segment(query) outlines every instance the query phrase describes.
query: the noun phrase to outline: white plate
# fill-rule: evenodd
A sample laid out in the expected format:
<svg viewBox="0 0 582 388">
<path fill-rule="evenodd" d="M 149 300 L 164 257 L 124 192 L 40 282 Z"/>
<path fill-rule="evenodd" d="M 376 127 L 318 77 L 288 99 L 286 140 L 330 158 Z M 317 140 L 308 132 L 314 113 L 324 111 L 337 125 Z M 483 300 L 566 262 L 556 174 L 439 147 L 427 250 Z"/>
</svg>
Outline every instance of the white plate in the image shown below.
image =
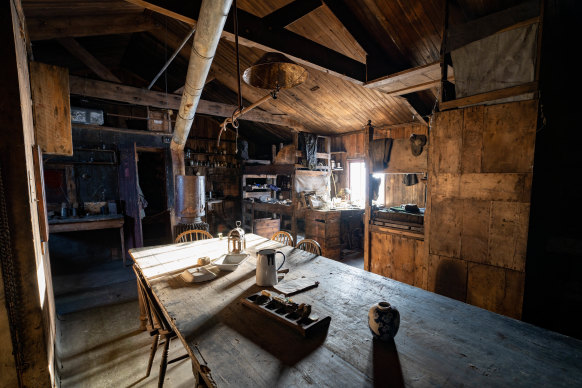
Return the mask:
<svg viewBox="0 0 582 388">
<path fill-rule="evenodd" d="M 228 254 L 223 256 L 216 260 L 213 264 L 217 266 L 220 270 L 227 271 L 233 271 L 237 269 L 240 264 L 244 263 L 249 256 L 249 253 L 243 253 L 239 254 Z"/>
</svg>

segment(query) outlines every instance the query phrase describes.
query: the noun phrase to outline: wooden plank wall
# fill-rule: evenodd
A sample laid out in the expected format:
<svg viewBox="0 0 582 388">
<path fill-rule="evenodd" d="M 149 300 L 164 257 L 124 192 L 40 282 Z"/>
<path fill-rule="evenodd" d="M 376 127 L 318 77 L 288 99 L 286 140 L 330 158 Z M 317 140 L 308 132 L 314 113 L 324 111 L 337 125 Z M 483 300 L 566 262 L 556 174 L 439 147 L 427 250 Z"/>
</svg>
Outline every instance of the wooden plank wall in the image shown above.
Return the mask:
<svg viewBox="0 0 582 388">
<path fill-rule="evenodd" d="M 429 255 L 428 268 L 428 290 L 436 292 L 499 313 L 520 319 L 522 313 L 530 200 L 537 118 L 537 99 L 489 106 L 477 106 L 437 113 L 430 137 L 431 151 L 429 155 L 429 199 L 427 209 Z"/>
<path fill-rule="evenodd" d="M 30 62 L 30 75 L 36 140 L 45 154 L 72 156 L 73 152 L 69 89 L 69 78 L 68 69 L 37 62 Z"/>
</svg>

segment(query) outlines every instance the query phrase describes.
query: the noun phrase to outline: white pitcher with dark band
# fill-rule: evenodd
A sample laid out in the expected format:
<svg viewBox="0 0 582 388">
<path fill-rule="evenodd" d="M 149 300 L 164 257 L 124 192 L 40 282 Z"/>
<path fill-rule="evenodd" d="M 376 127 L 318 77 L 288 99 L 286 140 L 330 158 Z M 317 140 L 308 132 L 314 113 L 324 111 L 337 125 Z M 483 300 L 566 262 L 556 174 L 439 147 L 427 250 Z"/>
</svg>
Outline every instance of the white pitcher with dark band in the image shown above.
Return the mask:
<svg viewBox="0 0 582 388">
<path fill-rule="evenodd" d="M 277 272 L 283 265 L 285 261 L 285 256 L 282 252 L 271 249 L 264 249 L 259 251 L 257 256 L 256 273 L 256 284 L 260 286 L 272 286 L 276 285 L 278 281 Z M 283 261 L 279 267 L 276 266 L 276 262 L 275 255 L 278 253 L 283 256 Z"/>
</svg>

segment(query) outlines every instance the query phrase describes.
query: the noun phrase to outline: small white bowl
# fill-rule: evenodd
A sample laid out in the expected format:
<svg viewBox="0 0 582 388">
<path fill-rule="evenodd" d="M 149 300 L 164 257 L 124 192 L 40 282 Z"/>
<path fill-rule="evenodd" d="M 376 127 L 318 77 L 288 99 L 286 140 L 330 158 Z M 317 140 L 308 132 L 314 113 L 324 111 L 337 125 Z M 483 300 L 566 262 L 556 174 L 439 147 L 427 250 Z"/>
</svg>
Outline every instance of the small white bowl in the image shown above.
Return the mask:
<svg viewBox="0 0 582 388">
<path fill-rule="evenodd" d="M 214 263 L 220 270 L 227 271 L 233 271 L 237 269 L 240 264 L 244 263 L 249 256 L 249 253 L 242 253 L 238 254 L 227 254 L 218 259 Z"/>
</svg>

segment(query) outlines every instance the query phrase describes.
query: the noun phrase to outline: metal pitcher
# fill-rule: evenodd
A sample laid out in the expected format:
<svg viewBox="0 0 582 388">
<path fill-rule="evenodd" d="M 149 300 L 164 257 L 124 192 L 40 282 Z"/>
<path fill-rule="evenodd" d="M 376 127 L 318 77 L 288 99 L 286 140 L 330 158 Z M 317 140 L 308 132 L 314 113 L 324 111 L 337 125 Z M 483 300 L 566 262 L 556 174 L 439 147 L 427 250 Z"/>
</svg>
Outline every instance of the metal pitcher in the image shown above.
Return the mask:
<svg viewBox="0 0 582 388">
<path fill-rule="evenodd" d="M 271 249 L 264 249 L 259 251 L 257 256 L 256 273 L 256 284 L 260 286 L 272 286 L 276 285 L 278 281 L 277 272 L 283 265 L 285 261 L 285 256 L 282 252 Z M 279 267 L 276 266 L 276 262 L 275 255 L 278 253 L 283 256 L 283 261 Z"/>
</svg>

